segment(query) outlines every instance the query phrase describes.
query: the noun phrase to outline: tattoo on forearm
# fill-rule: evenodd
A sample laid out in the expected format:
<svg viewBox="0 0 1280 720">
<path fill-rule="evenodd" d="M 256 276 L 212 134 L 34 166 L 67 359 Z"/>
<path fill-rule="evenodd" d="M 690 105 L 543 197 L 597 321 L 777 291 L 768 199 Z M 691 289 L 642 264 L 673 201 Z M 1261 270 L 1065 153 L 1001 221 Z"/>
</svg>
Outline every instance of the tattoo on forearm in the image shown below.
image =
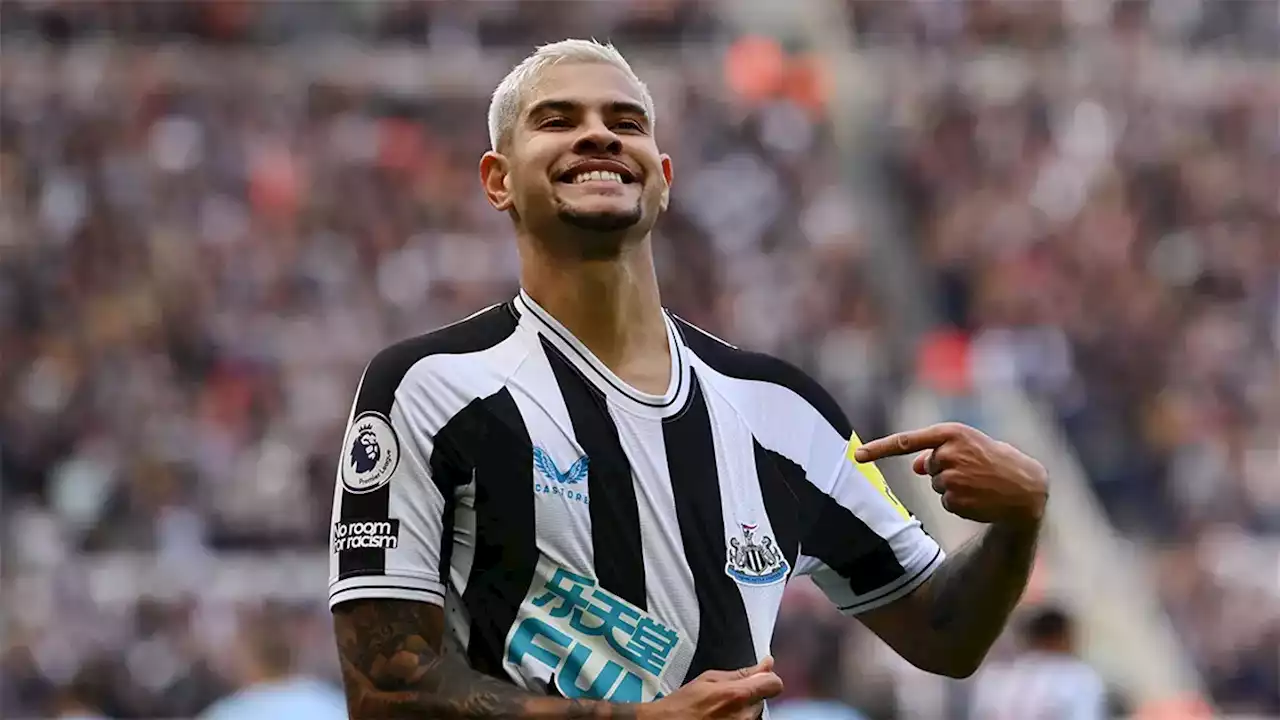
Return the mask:
<svg viewBox="0 0 1280 720">
<path fill-rule="evenodd" d="M 540 697 L 524 691 L 511 684 L 473 671 L 462 658 L 443 654 L 427 638 L 441 638 L 444 615 L 439 607 L 410 601 L 372 600 L 346 603 L 335 610 L 335 625 L 349 713 L 354 720 L 393 720 L 401 718 L 438 718 L 442 720 L 499 719 L 596 719 L 625 720 L 635 718 L 634 706 Z"/>
<path fill-rule="evenodd" d="M 967 544 L 939 568 L 932 581 L 931 626 L 952 645 L 986 650 L 1000 633 L 1010 613 L 1017 603 L 1027 585 L 1036 550 L 1036 530 L 1010 530 L 994 526 Z"/>
</svg>

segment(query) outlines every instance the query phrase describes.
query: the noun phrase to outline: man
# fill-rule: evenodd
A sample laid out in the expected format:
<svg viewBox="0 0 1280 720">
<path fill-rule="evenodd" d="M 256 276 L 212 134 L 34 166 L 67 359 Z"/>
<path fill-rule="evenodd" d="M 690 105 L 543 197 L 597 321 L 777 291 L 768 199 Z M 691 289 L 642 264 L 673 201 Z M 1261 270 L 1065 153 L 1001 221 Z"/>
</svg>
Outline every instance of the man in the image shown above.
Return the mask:
<svg viewBox="0 0 1280 720">
<path fill-rule="evenodd" d="M 861 445 L 836 403 L 815 382 L 785 362 L 732 348 L 662 309 L 649 234 L 668 201 L 674 166 L 656 147 L 654 102 L 614 48 L 574 39 L 541 48 L 498 85 L 488 114 L 492 148 L 479 163 L 488 202 L 513 220 L 521 264 L 520 295 L 443 329 L 384 349 L 363 372 L 342 451 L 372 434 L 380 453 L 368 471 L 342 465 L 335 496 L 330 592 L 350 711 L 354 718 L 756 718 L 782 687 L 769 658 L 769 641 L 787 578 L 807 573 L 846 614 L 855 615 L 915 664 L 935 672 L 964 677 L 976 669 L 1024 587 L 1047 492 L 1043 467 L 1012 448 L 961 425 L 941 425 Z M 993 525 L 984 537 L 949 560 L 887 489 L 872 460 L 926 449 L 915 469 L 931 474 L 948 510 Z"/>
<path fill-rule="evenodd" d="M 1109 717 L 1106 687 L 1099 675 L 1076 655 L 1073 622 L 1064 610 L 1052 606 L 1045 606 L 1032 610 L 1024 630 L 1024 651 L 1011 661 L 986 668 L 975 679 L 970 716 L 976 720 L 1101 720 Z"/>
<path fill-rule="evenodd" d="M 288 614 L 283 608 L 271 606 L 262 615 L 249 621 L 240 642 L 242 655 L 237 667 L 241 689 L 213 704 L 200 715 L 200 720 L 339 720 L 347 718 L 342 693 L 330 684 L 297 673 L 295 647 L 287 632 Z"/>
</svg>

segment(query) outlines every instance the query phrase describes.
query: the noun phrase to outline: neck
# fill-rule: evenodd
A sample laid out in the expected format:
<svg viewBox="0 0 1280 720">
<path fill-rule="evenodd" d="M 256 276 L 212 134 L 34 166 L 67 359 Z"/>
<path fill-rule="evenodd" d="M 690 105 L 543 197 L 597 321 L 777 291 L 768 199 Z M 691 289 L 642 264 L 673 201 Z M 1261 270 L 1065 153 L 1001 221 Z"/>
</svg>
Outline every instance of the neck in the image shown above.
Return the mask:
<svg viewBox="0 0 1280 720">
<path fill-rule="evenodd" d="M 1034 652 L 1051 655 L 1072 655 L 1070 646 L 1064 643 L 1046 642 L 1045 643 L 1033 644 L 1030 649 Z"/>
<path fill-rule="evenodd" d="M 667 335 L 650 244 L 647 238 L 641 242 L 627 245 L 617 257 L 598 260 L 558 257 L 542 249 L 542 244 L 532 238 L 521 237 L 521 283 L 528 295 L 568 330 L 598 358 L 613 370 L 626 365 L 635 357 L 654 352 L 665 354 L 668 350 Z"/>
</svg>

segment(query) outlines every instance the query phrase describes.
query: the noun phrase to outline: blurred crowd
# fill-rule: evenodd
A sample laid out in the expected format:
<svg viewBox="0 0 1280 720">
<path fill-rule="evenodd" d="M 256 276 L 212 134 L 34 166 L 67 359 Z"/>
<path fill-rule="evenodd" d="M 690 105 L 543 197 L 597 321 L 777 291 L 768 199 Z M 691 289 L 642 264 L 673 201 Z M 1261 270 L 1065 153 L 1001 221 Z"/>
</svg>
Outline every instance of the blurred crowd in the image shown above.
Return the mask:
<svg viewBox="0 0 1280 720">
<path fill-rule="evenodd" d="M 976 390 L 1017 382 L 1055 409 L 1112 519 L 1127 535 L 1154 548 L 1166 606 L 1221 703 L 1242 710 L 1280 712 L 1280 369 L 1280 2 L 1127 3 L 1110 7 L 1110 33 L 1076 39 L 1063 64 L 1043 63 L 1046 49 L 1062 43 L 1068 6 L 1041 2 L 1018 13 L 983 15 L 987 50 L 1019 45 L 1031 51 L 1002 62 L 902 69 L 892 83 L 895 146 L 888 163 L 895 196 L 903 199 L 907 227 L 928 270 L 946 326 L 961 329 L 967 345 L 955 358 Z M 952 34 L 955 4 L 927 3 L 915 8 L 873 3 L 871 32 L 922 37 L 948 59 L 963 59 L 973 38 Z M 1248 561 L 1242 547 L 1260 548 Z"/>
<path fill-rule="evenodd" d="M 6 574 L 53 577 L 52 587 L 11 586 L 5 666 L 4 716 L 41 713 L 60 685 L 93 690 L 93 703 L 112 717 L 189 716 L 237 683 L 240 616 L 256 612 L 255 587 L 213 588 L 210 557 L 324 549 L 342 425 L 363 366 L 380 346 L 445 324 L 515 294 L 517 265 L 507 218 L 488 207 L 476 184 L 488 96 L 503 73 L 533 46 L 574 31 L 548 3 L 394 3 L 360 27 L 392 50 L 360 53 L 372 79 L 308 63 L 326 51 L 313 38 L 294 49 L 286 36 L 264 62 L 212 16 L 170 18 L 180 33 L 204 39 L 198 48 L 145 49 L 158 30 L 111 5 L 70 4 L 67 15 L 6 17 L 6 32 L 52 34 L 69 50 L 50 53 L 6 42 L 2 63 L 0 269 L 0 460 L 3 470 Z M 690 3 L 571 4 L 580 21 L 623 46 L 658 98 L 660 140 L 679 161 L 674 206 L 657 239 L 666 301 L 692 321 L 757 347 L 789 354 L 838 333 L 874 353 L 866 299 L 857 293 L 858 241 L 843 203 L 820 114 L 786 97 L 756 109 L 735 105 L 725 89 L 712 23 Z M 336 677 L 320 567 L 293 631 L 308 673 Z M 192 578 L 138 604 L 122 588 L 137 576 L 93 574 L 85 567 L 104 552 L 153 553 L 160 574 Z M 423 45 L 409 71 L 430 69 L 435 57 L 464 58 L 475 77 L 405 90 L 395 43 L 407 38 Z M 366 11 L 333 3 L 297 4 L 302 16 Z M 95 46 L 94 27 L 137 41 L 126 47 Z M 249 22 L 243 32 L 264 43 L 271 29 Z M 263 4 L 263 23 L 281 8 Z"/>
<path fill-rule="evenodd" d="M 864 437 L 881 433 L 901 385 L 903 363 L 886 349 L 887 316 L 870 292 L 867 244 L 808 64 L 771 65 L 769 85 L 753 82 L 761 67 L 705 5 L 679 0 L 614 1 L 136 3 L 48 0 L 0 4 L 0 462 L 3 566 L 0 715 L 10 718 L 89 710 L 120 718 L 192 716 L 236 688 L 261 679 L 262 658 L 324 680 L 337 678 L 320 564 L 308 581 L 270 569 L 221 571 L 223 558 L 323 558 L 340 434 L 362 366 L 380 346 L 449 322 L 516 293 L 516 266 L 508 223 L 477 192 L 476 162 L 486 147 L 485 111 L 491 87 L 534 44 L 577 34 L 615 40 L 656 94 L 658 139 L 677 164 L 672 210 L 654 237 L 666 303 L 686 318 L 738 344 L 781 355 L 813 371 L 839 398 Z M 1014 93 L 996 72 L 994 97 L 982 83 L 957 83 L 945 58 L 895 81 L 884 181 L 902 201 L 903 234 L 932 274 L 941 320 L 968 333 L 975 384 L 1019 381 L 1057 408 L 1117 523 L 1163 549 L 1169 607 L 1224 704 L 1280 713 L 1277 608 L 1221 586 L 1203 546 L 1223 534 L 1280 534 L 1280 172 L 1280 87 L 1263 72 L 1165 94 L 1146 85 L 1142 53 L 1275 47 L 1276 29 L 1222 3 L 1180 25 L 1124 7 L 1103 25 L 1102 71 L 1032 73 Z M 975 48 L 1054 45 L 1070 22 L 1058 3 L 905 1 L 846 4 L 859 41 L 964 54 Z M 778 657 L 793 694 L 876 697 L 873 668 L 830 661 L 862 631 L 831 632 L 832 613 L 799 589 L 789 601 Z M 893 714 L 871 701 L 859 703 L 877 718 Z"/>
</svg>

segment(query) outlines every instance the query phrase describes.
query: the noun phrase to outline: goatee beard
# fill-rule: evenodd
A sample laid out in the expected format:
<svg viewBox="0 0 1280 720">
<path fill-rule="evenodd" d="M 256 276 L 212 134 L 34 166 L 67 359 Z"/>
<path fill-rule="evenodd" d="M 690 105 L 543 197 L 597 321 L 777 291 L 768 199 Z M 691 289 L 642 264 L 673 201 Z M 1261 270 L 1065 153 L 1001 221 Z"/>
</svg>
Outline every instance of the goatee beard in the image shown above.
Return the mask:
<svg viewBox="0 0 1280 720">
<path fill-rule="evenodd" d="M 604 233 L 611 233 L 626 230 L 639 223 L 642 217 L 641 209 L 638 204 L 632 211 L 620 213 L 613 212 L 599 213 L 581 213 L 566 209 L 561 209 L 558 215 L 560 220 L 566 224 L 580 229 Z"/>
</svg>

